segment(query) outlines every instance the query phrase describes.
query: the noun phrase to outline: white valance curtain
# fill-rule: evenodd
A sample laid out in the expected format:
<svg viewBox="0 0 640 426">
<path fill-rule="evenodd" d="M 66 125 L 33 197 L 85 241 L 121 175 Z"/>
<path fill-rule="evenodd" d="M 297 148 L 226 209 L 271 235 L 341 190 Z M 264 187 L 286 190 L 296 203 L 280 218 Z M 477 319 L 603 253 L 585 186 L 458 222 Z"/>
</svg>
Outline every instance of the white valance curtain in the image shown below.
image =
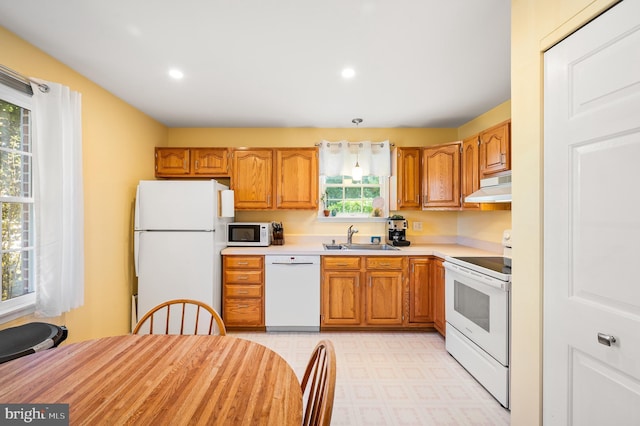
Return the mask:
<svg viewBox="0 0 640 426">
<path fill-rule="evenodd" d="M 344 141 L 331 142 L 323 140 L 319 148 L 320 158 L 320 174 L 327 176 L 351 175 L 353 168 L 357 162 L 362 169 L 363 175 L 390 176 L 391 172 L 390 145 L 389 141 L 376 142 L 366 141 L 354 142 Z"/>
<path fill-rule="evenodd" d="M 57 83 L 44 82 L 51 89 L 45 94 L 33 84 L 34 100 L 32 127 L 33 140 L 34 172 L 35 227 L 36 231 L 35 252 L 36 316 L 53 317 L 83 305 L 84 301 L 84 223 L 83 200 L 81 107 L 81 94 Z"/>
</svg>

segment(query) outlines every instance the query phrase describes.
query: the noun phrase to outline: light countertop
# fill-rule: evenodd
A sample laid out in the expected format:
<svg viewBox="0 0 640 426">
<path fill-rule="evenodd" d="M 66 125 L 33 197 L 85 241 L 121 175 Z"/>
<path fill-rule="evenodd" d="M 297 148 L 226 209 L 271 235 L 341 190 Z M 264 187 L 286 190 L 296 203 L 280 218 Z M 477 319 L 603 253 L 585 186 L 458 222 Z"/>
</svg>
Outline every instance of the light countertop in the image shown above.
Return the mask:
<svg viewBox="0 0 640 426">
<path fill-rule="evenodd" d="M 396 247 L 400 250 L 325 250 L 321 242 L 312 242 L 310 243 L 292 243 L 281 245 L 273 245 L 266 247 L 228 247 L 222 250 L 222 255 L 290 255 L 294 256 L 309 255 L 354 256 L 426 256 L 433 255 L 444 259 L 445 256 L 500 256 L 503 254 L 458 244 L 412 244 L 407 247 Z"/>
</svg>

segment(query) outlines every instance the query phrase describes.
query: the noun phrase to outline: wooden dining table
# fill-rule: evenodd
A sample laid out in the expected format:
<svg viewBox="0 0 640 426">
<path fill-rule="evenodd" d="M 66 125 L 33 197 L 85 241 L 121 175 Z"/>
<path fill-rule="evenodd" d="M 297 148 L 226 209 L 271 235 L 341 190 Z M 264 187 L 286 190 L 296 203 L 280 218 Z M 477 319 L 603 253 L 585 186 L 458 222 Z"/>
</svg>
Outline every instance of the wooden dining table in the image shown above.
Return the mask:
<svg viewBox="0 0 640 426">
<path fill-rule="evenodd" d="M 135 425 L 195 424 L 224 425 L 300 425 L 302 421 L 302 394 L 299 381 L 289 364 L 275 352 L 259 344 L 244 339 L 227 336 L 125 335 L 75 343 L 23 357 L 0 365 L 0 403 L 68 403 L 70 425 L 130 424 Z"/>
</svg>

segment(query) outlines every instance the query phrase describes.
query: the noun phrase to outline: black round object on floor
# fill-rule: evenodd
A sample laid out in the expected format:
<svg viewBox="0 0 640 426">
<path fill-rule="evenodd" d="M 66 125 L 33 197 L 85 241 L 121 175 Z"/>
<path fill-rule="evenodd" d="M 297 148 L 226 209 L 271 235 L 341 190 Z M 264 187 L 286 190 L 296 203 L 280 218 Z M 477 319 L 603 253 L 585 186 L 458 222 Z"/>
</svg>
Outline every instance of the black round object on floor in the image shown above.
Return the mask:
<svg viewBox="0 0 640 426">
<path fill-rule="evenodd" d="M 47 323 L 38 322 L 35 322 L 0 330 L 0 364 L 29 354 L 58 346 L 63 341 L 67 338 L 68 332 L 66 327 Z"/>
</svg>

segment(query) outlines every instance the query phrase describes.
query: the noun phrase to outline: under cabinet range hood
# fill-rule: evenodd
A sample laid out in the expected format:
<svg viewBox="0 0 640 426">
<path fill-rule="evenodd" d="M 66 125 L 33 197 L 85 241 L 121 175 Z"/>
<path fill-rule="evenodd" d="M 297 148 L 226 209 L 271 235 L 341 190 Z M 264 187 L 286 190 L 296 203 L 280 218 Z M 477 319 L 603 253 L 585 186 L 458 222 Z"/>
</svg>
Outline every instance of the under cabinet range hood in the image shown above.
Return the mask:
<svg viewBox="0 0 640 426">
<path fill-rule="evenodd" d="M 511 188 L 511 171 L 504 172 L 497 176 L 481 179 L 480 184 L 480 189 L 466 197 L 464 201 L 468 203 L 506 203 L 512 201 Z"/>
</svg>

